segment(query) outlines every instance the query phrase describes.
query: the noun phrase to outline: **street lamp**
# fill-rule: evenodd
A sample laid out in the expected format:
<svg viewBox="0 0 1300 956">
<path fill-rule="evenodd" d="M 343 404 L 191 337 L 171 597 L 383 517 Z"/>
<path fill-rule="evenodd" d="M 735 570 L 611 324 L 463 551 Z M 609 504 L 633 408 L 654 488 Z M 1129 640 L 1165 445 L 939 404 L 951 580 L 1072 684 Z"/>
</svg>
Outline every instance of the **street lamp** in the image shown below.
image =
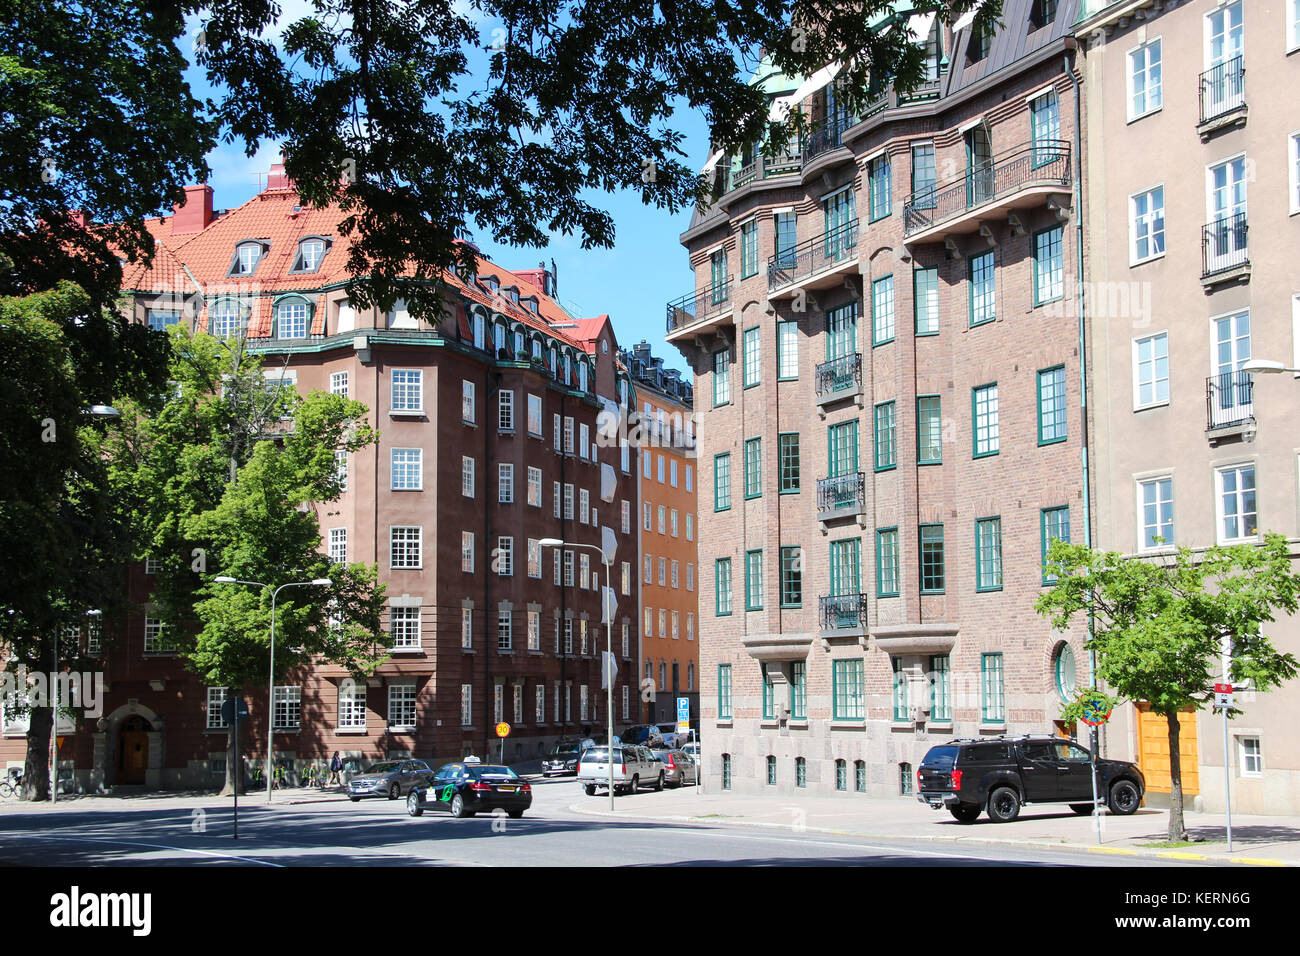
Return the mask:
<svg viewBox="0 0 1300 956">
<path fill-rule="evenodd" d="M 607 658 L 602 664 L 602 676 L 607 692 L 607 747 L 609 776 L 608 781 L 608 790 L 611 812 L 614 808 L 614 790 L 613 775 L 614 744 L 613 691 L 614 675 L 609 672 L 609 665 L 614 659 L 612 651 L 612 609 L 609 605 L 610 599 L 610 571 L 612 562 L 605 552 L 604 548 L 596 545 L 567 542 L 559 538 L 542 538 L 539 543 L 539 547 L 572 548 L 581 548 L 598 551 L 605 570 L 605 587 L 603 595 L 603 601 L 607 638 Z"/>
<path fill-rule="evenodd" d="M 1300 374 L 1300 369 L 1287 367 L 1283 363 L 1274 361 L 1257 359 L 1246 362 L 1242 367 L 1242 371 L 1249 373 L 1274 374 L 1285 372 Z"/>
<path fill-rule="evenodd" d="M 273 742 L 274 718 L 274 653 L 275 631 L 275 610 L 279 591 L 287 587 L 302 586 L 332 586 L 331 578 L 318 578 L 307 581 L 286 583 L 274 589 L 272 595 L 270 638 L 270 662 L 268 692 L 268 713 L 267 800 L 269 805 L 272 801 L 272 792 L 274 777 Z M 271 591 L 271 586 L 260 582 L 245 581 L 222 575 L 215 578 L 215 583 L 235 583 L 261 587 Z M 239 786 L 236 782 L 236 792 Z"/>
</svg>

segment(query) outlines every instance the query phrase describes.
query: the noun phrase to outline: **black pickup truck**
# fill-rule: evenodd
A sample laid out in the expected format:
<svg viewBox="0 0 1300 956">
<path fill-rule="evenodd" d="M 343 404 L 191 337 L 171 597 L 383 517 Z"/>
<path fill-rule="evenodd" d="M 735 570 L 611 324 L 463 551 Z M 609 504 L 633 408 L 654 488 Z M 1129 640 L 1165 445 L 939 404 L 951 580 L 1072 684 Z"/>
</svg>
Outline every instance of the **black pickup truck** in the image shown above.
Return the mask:
<svg viewBox="0 0 1300 956">
<path fill-rule="evenodd" d="M 917 799 L 935 809 L 946 807 L 957 821 L 972 824 L 985 809 L 993 822 L 1015 821 L 1023 804 L 1064 803 L 1079 815 L 1093 812 L 1090 753 L 1072 739 L 1050 736 L 1030 736 L 955 740 L 930 748 L 917 770 Z M 1097 795 L 1115 814 L 1130 815 L 1140 807 L 1145 789 L 1144 777 L 1134 764 L 1119 760 L 1097 759 Z"/>
</svg>

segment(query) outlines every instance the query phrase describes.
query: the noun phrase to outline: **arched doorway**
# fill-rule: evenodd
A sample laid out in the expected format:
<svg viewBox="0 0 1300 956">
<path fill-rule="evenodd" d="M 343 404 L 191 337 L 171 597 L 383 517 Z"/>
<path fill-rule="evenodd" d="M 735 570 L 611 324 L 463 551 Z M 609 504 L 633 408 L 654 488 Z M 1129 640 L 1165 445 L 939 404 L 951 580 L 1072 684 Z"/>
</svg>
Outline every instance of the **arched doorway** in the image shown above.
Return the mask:
<svg viewBox="0 0 1300 956">
<path fill-rule="evenodd" d="M 153 728 L 145 718 L 137 714 L 132 715 L 122 722 L 119 737 L 117 783 L 129 785 L 143 785 L 146 781 L 146 771 L 149 765 L 149 735 Z"/>
</svg>

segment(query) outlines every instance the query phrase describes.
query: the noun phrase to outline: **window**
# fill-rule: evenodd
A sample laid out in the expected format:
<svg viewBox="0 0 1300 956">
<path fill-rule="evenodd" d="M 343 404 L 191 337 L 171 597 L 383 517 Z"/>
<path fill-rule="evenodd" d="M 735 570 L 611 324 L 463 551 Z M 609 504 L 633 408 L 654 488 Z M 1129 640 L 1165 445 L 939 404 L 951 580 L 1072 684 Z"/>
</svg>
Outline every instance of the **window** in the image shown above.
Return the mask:
<svg viewBox="0 0 1300 956">
<path fill-rule="evenodd" d="M 499 576 L 513 576 L 513 536 L 499 536 L 496 552 L 493 556 L 495 568 Z"/>
<path fill-rule="evenodd" d="M 872 282 L 872 311 L 873 345 L 882 345 L 894 340 L 895 335 L 893 275 L 889 275 Z"/>
<path fill-rule="evenodd" d="M 740 226 L 741 264 L 742 279 L 758 274 L 758 228 L 756 220 L 752 220 Z"/>
<path fill-rule="evenodd" d="M 746 551 L 745 577 L 746 611 L 761 610 L 763 606 L 762 549 Z"/>
<path fill-rule="evenodd" d="M 1077 689 L 1077 668 L 1074 653 L 1069 643 L 1062 642 L 1057 649 L 1053 657 L 1053 676 L 1058 695 L 1061 701 L 1068 704 L 1074 699 Z"/>
<path fill-rule="evenodd" d="M 977 591 L 1001 590 L 1003 585 L 1002 538 L 1000 516 L 976 520 L 976 575 Z"/>
<path fill-rule="evenodd" d="M 150 309 L 147 312 L 149 328 L 153 330 L 164 330 L 168 327 L 179 324 L 179 313 L 174 311 L 166 311 Z"/>
<path fill-rule="evenodd" d="M 422 448 L 392 448 L 390 454 L 391 490 L 422 490 Z"/>
<path fill-rule="evenodd" d="M 783 494 L 800 492 L 800 450 L 798 433 L 783 433 L 778 436 L 779 480 L 779 493 Z"/>
<path fill-rule="evenodd" d="M 743 368 L 742 373 L 743 387 L 748 388 L 758 385 L 760 381 L 760 364 L 761 360 L 760 347 L 760 330 L 758 326 L 744 330 L 743 335 Z"/>
<path fill-rule="evenodd" d="M 992 724 L 1000 724 L 1005 723 L 1003 672 L 1003 659 L 1001 653 L 983 653 L 981 657 L 981 702 L 982 706 L 981 717 L 983 723 Z"/>
<path fill-rule="evenodd" d="M 299 243 L 298 252 L 290 272 L 316 272 L 326 251 L 326 242 L 321 239 L 304 239 Z"/>
<path fill-rule="evenodd" d="M 1286 41 L 1288 51 L 1300 48 L 1300 0 L 1288 0 L 1287 15 L 1288 20 Z"/>
<path fill-rule="evenodd" d="M 863 681 L 864 661 L 859 660 L 832 660 L 833 720 L 862 720 L 865 716 L 865 698 Z"/>
<path fill-rule="evenodd" d="M 590 568 L 590 556 L 586 551 L 579 553 L 579 587 L 585 589 L 589 588 L 591 583 Z M 662 558 L 661 560 L 661 569 L 662 567 Z"/>
<path fill-rule="evenodd" d="M 856 354 L 857 350 L 857 302 L 839 308 L 826 311 L 826 344 L 828 361 Z"/>
<path fill-rule="evenodd" d="M 693 483 L 693 466 L 689 464 L 685 466 L 685 491 L 690 492 L 694 492 Z"/>
<path fill-rule="evenodd" d="M 993 321 L 996 317 L 995 290 L 995 268 L 993 251 L 971 256 L 969 260 L 970 315 L 968 324 L 972 327 Z"/>
<path fill-rule="evenodd" d="M 510 610 L 502 610 L 498 612 L 498 650 L 503 651 L 507 651 L 512 650 L 512 616 Z"/>
<path fill-rule="evenodd" d="M 209 330 L 212 336 L 219 338 L 224 338 L 244 335 L 249 309 L 235 300 L 225 299 L 214 304 L 210 310 Z"/>
<path fill-rule="evenodd" d="M 890 159 L 887 154 L 878 157 L 868 163 L 870 221 L 874 221 L 890 215 L 892 208 L 892 183 Z"/>
<path fill-rule="evenodd" d="M 828 428 L 829 478 L 842 477 L 855 474 L 858 470 L 858 420 L 854 419 Z"/>
<path fill-rule="evenodd" d="M 1288 140 L 1289 156 L 1289 182 L 1290 210 L 1291 214 L 1300 213 L 1300 132 L 1292 133 Z M 1292 1 L 1300 4 L 1300 0 Z"/>
<path fill-rule="evenodd" d="M 1035 166 L 1042 166 L 1062 155 L 1060 143 L 1061 133 L 1058 98 L 1055 91 L 1049 91 L 1030 101 L 1031 123 L 1031 132 L 1033 148 L 1033 162 Z"/>
<path fill-rule="evenodd" d="M 773 215 L 774 225 L 774 251 L 777 267 L 789 269 L 795 265 L 796 229 L 796 216 L 794 212 L 778 212 Z"/>
<path fill-rule="evenodd" d="M 847 791 L 847 764 L 845 760 L 838 758 L 835 762 L 835 789 L 839 791 Z"/>
<path fill-rule="evenodd" d="M 945 588 L 944 528 L 942 524 L 921 525 L 919 530 L 920 552 L 920 584 L 922 593 L 943 593 Z"/>
<path fill-rule="evenodd" d="M 792 380 L 796 379 L 798 375 L 798 322 L 793 320 L 783 320 L 776 323 L 777 340 L 777 375 L 779 381 Z"/>
<path fill-rule="evenodd" d="M 1064 292 L 1063 252 L 1063 227 L 1056 227 L 1034 234 L 1034 240 L 1034 301 L 1036 306 L 1063 298 Z"/>
<path fill-rule="evenodd" d="M 230 276 L 248 276 L 254 273 L 264 253 L 265 249 L 261 242 L 245 242 L 237 245 L 234 257 L 229 272 Z"/>
<path fill-rule="evenodd" d="M 715 511 L 728 510 L 731 506 L 730 463 L 730 453 L 724 453 L 714 456 L 714 485 Z"/>
<path fill-rule="evenodd" d="M 801 756 L 795 758 L 795 787 L 802 788 L 806 787 L 807 782 L 806 759 Z"/>
<path fill-rule="evenodd" d="M 574 420 L 572 416 L 566 416 L 563 421 L 563 450 L 566 455 L 574 455 Z"/>
<path fill-rule="evenodd" d="M 589 518 L 591 514 L 590 503 L 590 493 L 588 489 L 579 489 L 579 523 L 589 523 Z"/>
<path fill-rule="evenodd" d="M 418 569 L 422 567 L 422 528 L 418 526 L 390 526 L 390 569 Z"/>
<path fill-rule="evenodd" d="M 349 394 L 349 371 L 343 371 L 330 374 L 330 390 L 331 394 L 340 395 L 347 397 Z"/>
<path fill-rule="evenodd" d="M 463 607 L 461 614 L 461 625 L 462 649 L 466 650 L 472 649 L 473 643 L 472 608 Z"/>
<path fill-rule="evenodd" d="M 1237 737 L 1239 772 L 1242 777 L 1261 777 L 1263 768 L 1262 753 L 1260 738 L 1241 736 Z"/>
<path fill-rule="evenodd" d="M 542 507 L 542 474 L 540 468 L 529 466 L 527 470 L 527 504 L 538 508 Z"/>
<path fill-rule="evenodd" d="M 972 27 L 970 37 L 968 41 L 967 56 L 969 62 L 973 64 L 986 59 L 990 51 L 992 35 L 987 29 Z"/>
<path fill-rule="evenodd" d="M 210 730 L 225 729 L 230 725 L 223 719 L 222 706 L 227 698 L 227 687 L 207 687 L 206 728 Z M 5 731 L 9 730 L 10 724 L 6 720 Z"/>
<path fill-rule="evenodd" d="M 790 716 L 792 720 L 807 720 L 807 674 L 805 661 L 793 661 L 790 666 L 790 679 L 789 698 Z"/>
<path fill-rule="evenodd" d="M 336 450 L 334 454 L 335 464 L 335 472 L 339 487 L 340 492 L 346 492 L 348 489 L 348 465 L 347 452 L 344 450 Z"/>
<path fill-rule="evenodd" d="M 1164 476 L 1138 482 L 1139 534 L 1139 550 L 1148 550 L 1175 544 L 1172 508 L 1172 477 Z"/>
<path fill-rule="evenodd" d="M 947 722 L 952 720 L 950 659 L 948 655 L 937 655 L 930 657 L 930 718 L 932 722 Z"/>
<path fill-rule="evenodd" d="M 693 514 L 686 514 L 686 541 L 694 541 L 693 530 Z"/>
<path fill-rule="evenodd" d="M 472 726 L 472 684 L 463 683 L 461 686 L 461 723 L 462 727 L 468 727 Z"/>
<path fill-rule="evenodd" d="M 728 404 L 730 400 L 729 352 L 725 348 L 714 353 L 713 358 L 713 403 L 715 407 Z"/>
<path fill-rule="evenodd" d="M 1064 366 L 1057 367 L 1038 372 L 1037 380 L 1038 398 L 1038 444 L 1042 445 L 1065 440 L 1067 436 L 1065 396 L 1065 373 Z"/>
<path fill-rule="evenodd" d="M 855 792 L 865 793 L 867 789 L 867 771 L 865 761 L 857 760 L 854 765 Z"/>
<path fill-rule="evenodd" d="M 917 428 L 918 464 L 934 464 L 942 462 L 942 440 L 941 397 L 936 395 L 917 397 Z"/>
<path fill-rule="evenodd" d="M 421 648 L 420 629 L 420 607 L 390 607 L 390 634 L 393 640 L 393 648 L 416 649 Z"/>
<path fill-rule="evenodd" d="M 973 454 L 976 458 L 997 454 L 1000 447 L 998 386 L 995 383 L 973 389 L 972 394 Z"/>
<path fill-rule="evenodd" d="M 830 584 L 831 596 L 855 596 L 861 593 L 860 580 L 860 539 L 854 538 L 830 542 Z M 839 612 L 841 622 L 835 626 L 854 626 L 858 620 L 857 602 L 848 602 L 848 607 Z"/>
<path fill-rule="evenodd" d="M 281 302 L 275 306 L 275 336 L 282 339 L 297 339 L 306 338 L 308 334 L 309 307 L 305 300 L 295 297 Z"/>
<path fill-rule="evenodd" d="M 934 144 L 926 142 L 911 145 L 911 172 L 912 204 L 915 208 L 932 209 L 935 205 L 935 188 L 937 180 L 936 161 Z"/>
<path fill-rule="evenodd" d="M 1253 539 L 1258 533 L 1255 475 L 1254 464 L 1245 464 L 1216 469 L 1218 524 L 1218 542 L 1222 544 Z"/>
<path fill-rule="evenodd" d="M 712 305 L 718 305 L 726 301 L 729 295 L 729 277 L 726 251 L 722 249 L 717 249 L 710 254 L 710 285 L 711 301 Z"/>
<path fill-rule="evenodd" d="M 1052 540 L 1070 541 L 1070 518 L 1068 505 L 1060 507 L 1041 509 L 1040 521 L 1041 560 L 1044 568 L 1042 582 L 1045 586 L 1056 583 L 1057 576 L 1047 571 L 1047 556 Z"/>
<path fill-rule="evenodd" d="M 475 497 L 475 459 L 468 456 L 462 456 L 462 495 L 471 498 Z"/>
<path fill-rule="evenodd" d="M 770 786 L 775 786 L 777 782 L 777 762 L 775 756 L 770 755 L 766 757 L 767 783 Z"/>
<path fill-rule="evenodd" d="M 1034 0 L 1031 9 L 1031 23 L 1035 29 L 1049 25 L 1054 21 L 1058 5 L 1057 0 Z"/>
<path fill-rule="evenodd" d="M 892 673 L 892 720 L 896 722 L 907 722 L 910 717 L 910 683 L 907 675 L 903 669 L 901 660 L 896 657 L 891 657 Z"/>
<path fill-rule="evenodd" d="M 732 779 L 731 757 L 730 754 L 725 753 L 721 755 L 721 785 L 722 789 L 727 790 L 731 789 Z"/>
<path fill-rule="evenodd" d="M 900 559 L 898 535 L 898 528 L 877 529 L 876 537 L 877 598 L 899 596 Z"/>
<path fill-rule="evenodd" d="M 624 534 L 629 533 L 631 524 L 630 515 L 630 502 L 625 499 L 621 501 L 621 529 Z"/>
<path fill-rule="evenodd" d="M 391 384 L 391 407 L 393 411 L 402 411 L 419 412 L 423 410 L 422 401 L 422 370 L 394 369 L 392 373 Z"/>
<path fill-rule="evenodd" d="M 938 268 L 914 269 L 914 326 L 916 335 L 933 335 L 939 332 Z"/>
<path fill-rule="evenodd" d="M 574 516 L 574 486 L 570 483 L 563 484 L 563 516 L 565 520 L 573 520 Z"/>
<path fill-rule="evenodd" d="M 1161 52 L 1161 39 L 1157 38 L 1128 52 L 1128 120 L 1134 120 L 1160 109 L 1162 105 Z"/>
<path fill-rule="evenodd" d="M 731 615 L 732 609 L 731 558 L 721 558 L 715 560 L 715 612 L 717 616 Z"/>
<path fill-rule="evenodd" d="M 666 507 L 660 504 L 657 508 L 657 527 L 658 533 L 662 535 L 666 533 Z"/>
<path fill-rule="evenodd" d="M 732 719 L 732 677 L 730 664 L 719 664 L 718 669 L 718 719 Z"/>
<path fill-rule="evenodd" d="M 1167 333 L 1163 332 L 1151 336 L 1134 340 L 1133 345 L 1134 380 L 1134 410 L 1169 403 L 1169 362 Z"/>
<path fill-rule="evenodd" d="M 761 438 L 754 438 L 745 440 L 744 449 L 744 494 L 746 499 L 760 497 L 762 493 L 761 463 Z"/>
<path fill-rule="evenodd" d="M 589 426 L 584 423 L 579 423 L 578 446 L 578 453 L 581 458 L 588 459 L 591 449 Z"/>
<path fill-rule="evenodd" d="M 529 538 L 527 541 L 527 577 L 535 579 L 540 579 L 542 574 L 542 557 L 540 541 L 537 539 Z"/>
<path fill-rule="evenodd" d="M 1130 196 L 1129 200 L 1130 214 L 1130 264 L 1138 264 L 1164 255 L 1165 249 L 1164 186 L 1159 186 Z"/>
<path fill-rule="evenodd" d="M 874 467 L 877 472 L 893 468 L 897 465 L 897 452 L 895 403 L 891 401 L 878 404 L 874 407 Z"/>
<path fill-rule="evenodd" d="M 661 485 L 665 480 L 665 459 L 663 455 L 657 455 L 657 480 Z M 658 433 L 662 434 L 662 422 Z"/>
<path fill-rule="evenodd" d="M 338 729 L 364 729 L 366 725 L 366 684 L 362 682 L 358 684 L 341 683 L 338 694 Z"/>
<path fill-rule="evenodd" d="M 855 196 L 852 188 L 846 188 L 822 200 L 825 225 L 825 245 L 824 254 L 828 260 L 837 261 L 849 255 L 855 246 L 856 240 L 856 223 Z"/>
<path fill-rule="evenodd" d="M 679 511 L 674 508 L 669 510 L 669 532 L 672 537 L 679 537 Z"/>
</svg>

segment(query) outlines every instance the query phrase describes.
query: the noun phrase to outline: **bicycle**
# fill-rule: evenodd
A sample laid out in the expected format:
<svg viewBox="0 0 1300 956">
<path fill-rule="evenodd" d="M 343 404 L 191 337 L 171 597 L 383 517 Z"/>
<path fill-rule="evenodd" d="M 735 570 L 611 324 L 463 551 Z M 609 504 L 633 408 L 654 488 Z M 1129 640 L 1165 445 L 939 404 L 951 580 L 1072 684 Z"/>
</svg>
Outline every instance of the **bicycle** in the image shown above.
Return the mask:
<svg viewBox="0 0 1300 956">
<path fill-rule="evenodd" d="M 21 782 L 23 774 L 22 770 L 15 770 L 10 772 L 7 778 L 0 780 L 0 797 L 12 798 L 20 795 Z"/>
</svg>

